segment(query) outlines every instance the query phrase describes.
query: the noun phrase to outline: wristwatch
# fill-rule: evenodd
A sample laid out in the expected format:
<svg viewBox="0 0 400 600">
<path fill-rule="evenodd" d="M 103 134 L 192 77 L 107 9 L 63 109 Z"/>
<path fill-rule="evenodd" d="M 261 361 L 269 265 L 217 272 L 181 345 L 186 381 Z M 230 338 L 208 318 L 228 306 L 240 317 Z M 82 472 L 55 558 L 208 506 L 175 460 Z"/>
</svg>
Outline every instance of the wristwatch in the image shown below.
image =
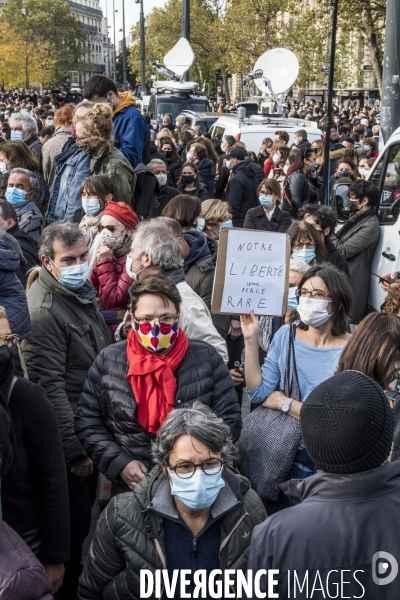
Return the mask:
<svg viewBox="0 0 400 600">
<path fill-rule="evenodd" d="M 281 406 L 281 411 L 285 413 L 288 413 L 290 409 L 291 404 L 293 401 L 294 400 L 290 398 L 288 399 L 287 399 L 285 403 Z"/>
</svg>

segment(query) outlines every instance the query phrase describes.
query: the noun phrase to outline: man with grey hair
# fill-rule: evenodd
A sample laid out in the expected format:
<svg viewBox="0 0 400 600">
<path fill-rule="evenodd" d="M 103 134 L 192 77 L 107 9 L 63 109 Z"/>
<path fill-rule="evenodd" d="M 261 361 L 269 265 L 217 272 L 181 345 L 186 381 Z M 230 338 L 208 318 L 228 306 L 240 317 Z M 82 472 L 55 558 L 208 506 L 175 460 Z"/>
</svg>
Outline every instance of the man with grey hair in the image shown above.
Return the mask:
<svg viewBox="0 0 400 600">
<path fill-rule="evenodd" d="M 27 145 L 29 149 L 33 151 L 39 161 L 41 157 L 42 145 L 37 135 L 38 131 L 38 128 L 36 120 L 30 113 L 22 109 L 20 112 L 11 114 L 9 121 L 9 123 L 11 130 L 11 141 L 22 141 Z"/>
<path fill-rule="evenodd" d="M 177 189 L 172 187 L 167 184 L 167 168 L 166 164 L 163 160 L 155 158 L 150 161 L 147 167 L 153 174 L 157 178 L 158 182 L 157 204 L 155 212 L 152 216 L 156 217 L 161 215 L 164 208 L 172 198 L 173 198 L 181 193 Z"/>
<path fill-rule="evenodd" d="M 54 408 L 61 435 L 67 469 L 70 505 L 71 543 L 70 561 L 66 563 L 62 597 L 75 598 L 81 568 L 82 544 L 89 532 L 91 517 L 91 491 L 95 496 L 96 476 L 93 472 L 93 464 L 74 432 L 74 413 L 89 370 L 97 356 L 110 342 L 110 332 L 98 308 L 95 288 L 87 281 L 88 265 L 88 252 L 84 234 L 77 224 L 65 223 L 54 223 L 44 230 L 40 239 L 39 256 L 42 263 L 28 284 L 27 298 L 32 326 L 32 334 L 22 342 L 22 350 L 30 380 L 41 385 Z"/>
<path fill-rule="evenodd" d="M 183 261 L 181 253 L 181 246 L 168 225 L 159 219 L 140 223 L 133 234 L 131 250 L 129 257 L 132 261 L 131 268 L 128 272 L 134 280 L 149 274 L 162 274 L 172 279 L 175 283 L 182 297 L 181 314 L 181 326 L 189 338 L 197 338 L 210 344 L 221 356 L 226 364 L 228 363 L 228 356 L 226 343 L 214 327 L 209 310 L 203 301 L 186 282 L 183 267 Z"/>
<path fill-rule="evenodd" d="M 16 168 L 11 170 L 7 189 L 5 195 L 6 200 L 15 208 L 17 214 L 19 227 L 22 231 L 29 235 L 37 245 L 41 234 L 45 225 L 43 217 L 34 200 L 38 185 L 36 177 L 34 173 L 26 169 L 20 168 Z"/>
</svg>

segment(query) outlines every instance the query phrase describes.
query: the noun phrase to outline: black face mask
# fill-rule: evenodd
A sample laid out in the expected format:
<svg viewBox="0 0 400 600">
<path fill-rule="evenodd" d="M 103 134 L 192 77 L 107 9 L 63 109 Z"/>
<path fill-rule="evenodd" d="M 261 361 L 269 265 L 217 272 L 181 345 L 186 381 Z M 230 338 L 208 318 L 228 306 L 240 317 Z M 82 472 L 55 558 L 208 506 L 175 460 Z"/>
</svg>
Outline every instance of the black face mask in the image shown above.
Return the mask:
<svg viewBox="0 0 400 600">
<path fill-rule="evenodd" d="M 12 372 L 13 366 L 12 349 L 6 345 L 2 345 L 0 348 L 0 385 L 6 381 L 9 376 Z"/>
<path fill-rule="evenodd" d="M 359 208 L 358 205 L 358 201 L 349 201 L 349 207 L 350 213 L 354 213 L 358 212 Z"/>
<path fill-rule="evenodd" d="M 343 172 L 339 172 L 337 176 L 339 178 L 350 178 L 352 177 L 352 173 L 349 171 L 341 171 Z"/>
<path fill-rule="evenodd" d="M 167 159 L 172 157 L 172 150 L 166 150 L 168 151 L 163 151 L 164 154 Z"/>
<path fill-rule="evenodd" d="M 186 183 L 193 183 L 195 178 L 195 176 L 193 175 L 182 175 L 182 180 Z"/>
</svg>

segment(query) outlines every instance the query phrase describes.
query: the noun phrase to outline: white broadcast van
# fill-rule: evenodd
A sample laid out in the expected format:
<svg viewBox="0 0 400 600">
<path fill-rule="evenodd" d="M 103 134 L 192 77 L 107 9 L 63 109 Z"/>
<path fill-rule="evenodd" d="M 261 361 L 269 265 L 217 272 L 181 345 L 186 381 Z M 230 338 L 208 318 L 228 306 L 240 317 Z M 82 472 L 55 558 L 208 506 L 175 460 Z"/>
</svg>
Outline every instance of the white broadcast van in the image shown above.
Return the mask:
<svg viewBox="0 0 400 600">
<path fill-rule="evenodd" d="M 289 134 L 289 147 L 295 142 L 294 135 L 297 130 L 304 129 L 307 133 L 307 139 L 311 143 L 317 140 L 325 139 L 322 131 L 318 129 L 318 124 L 315 122 L 292 118 L 285 118 L 272 115 L 268 116 L 260 116 L 256 115 L 242 119 L 236 115 L 228 114 L 220 117 L 211 128 L 210 132 L 212 139 L 217 139 L 221 140 L 224 136 L 229 135 L 233 136 L 236 140 L 245 143 L 247 151 L 252 151 L 258 154 L 264 138 L 269 137 L 274 140 L 276 131 L 283 130 Z"/>
<path fill-rule="evenodd" d="M 367 179 L 377 185 L 380 191 L 380 202 L 379 211 L 380 231 L 379 240 L 372 259 L 370 271 L 369 302 L 369 307 L 374 310 L 379 310 L 387 295 L 378 283 L 378 279 L 374 274 L 383 275 L 391 272 L 400 271 L 400 127 L 392 135 L 384 146 L 369 173 Z"/>
</svg>

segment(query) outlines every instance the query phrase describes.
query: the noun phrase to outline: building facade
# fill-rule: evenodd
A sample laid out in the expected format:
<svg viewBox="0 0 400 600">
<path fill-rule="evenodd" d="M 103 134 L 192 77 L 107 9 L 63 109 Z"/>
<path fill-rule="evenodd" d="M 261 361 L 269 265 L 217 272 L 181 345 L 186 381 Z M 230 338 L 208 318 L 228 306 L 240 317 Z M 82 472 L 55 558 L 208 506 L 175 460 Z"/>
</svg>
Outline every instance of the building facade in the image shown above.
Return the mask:
<svg viewBox="0 0 400 600">
<path fill-rule="evenodd" d="M 82 88 L 90 77 L 95 74 L 106 74 L 106 64 L 104 58 L 103 35 L 103 14 L 99 4 L 99 0 L 68 0 L 72 15 L 81 22 L 81 25 L 86 34 L 86 39 L 83 46 L 81 59 L 76 65 L 76 69 L 71 71 L 71 86 Z"/>
</svg>

